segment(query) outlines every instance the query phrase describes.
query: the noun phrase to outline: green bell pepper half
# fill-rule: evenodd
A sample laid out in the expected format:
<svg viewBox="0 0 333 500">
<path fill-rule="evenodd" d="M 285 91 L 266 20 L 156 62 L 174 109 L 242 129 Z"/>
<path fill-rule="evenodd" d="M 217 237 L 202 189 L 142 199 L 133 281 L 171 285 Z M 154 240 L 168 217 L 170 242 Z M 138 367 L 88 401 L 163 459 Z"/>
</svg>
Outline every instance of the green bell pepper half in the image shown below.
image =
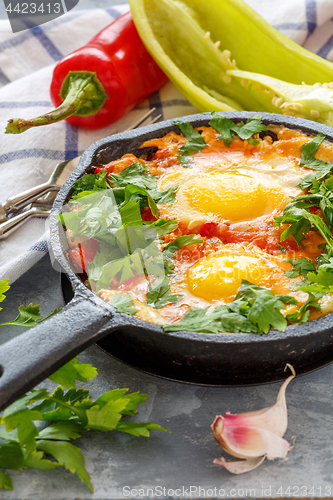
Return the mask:
<svg viewBox="0 0 333 500">
<path fill-rule="evenodd" d="M 333 91 L 326 83 L 323 88 L 319 84 L 333 79 L 333 64 L 306 50 L 290 40 L 273 28 L 242 0 L 129 0 L 134 21 L 141 37 L 149 51 L 167 75 L 191 103 L 201 111 L 228 111 L 245 109 L 249 110 L 275 112 L 306 118 L 333 125 Z M 308 85 L 298 85 L 304 81 Z"/>
</svg>

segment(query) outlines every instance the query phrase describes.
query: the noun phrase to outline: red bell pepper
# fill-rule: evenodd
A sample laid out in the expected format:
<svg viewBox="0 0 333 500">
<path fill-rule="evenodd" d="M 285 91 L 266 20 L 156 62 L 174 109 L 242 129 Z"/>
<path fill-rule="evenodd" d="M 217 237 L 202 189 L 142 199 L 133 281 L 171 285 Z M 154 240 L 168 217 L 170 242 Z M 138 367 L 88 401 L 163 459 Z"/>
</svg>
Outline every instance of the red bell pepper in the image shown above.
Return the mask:
<svg viewBox="0 0 333 500">
<path fill-rule="evenodd" d="M 154 61 L 144 46 L 139 36 L 132 19 L 131 13 L 129 12 L 113 22 L 94 37 L 88 44 L 63 58 L 55 67 L 50 90 L 52 100 L 57 109 L 46 114 L 30 120 L 18 119 L 12 119 L 8 121 L 6 133 L 20 133 L 32 127 L 50 124 L 66 119 L 69 123 L 91 129 L 96 129 L 106 127 L 119 119 L 139 102 L 145 99 L 160 89 L 167 80 L 166 76 Z"/>
</svg>

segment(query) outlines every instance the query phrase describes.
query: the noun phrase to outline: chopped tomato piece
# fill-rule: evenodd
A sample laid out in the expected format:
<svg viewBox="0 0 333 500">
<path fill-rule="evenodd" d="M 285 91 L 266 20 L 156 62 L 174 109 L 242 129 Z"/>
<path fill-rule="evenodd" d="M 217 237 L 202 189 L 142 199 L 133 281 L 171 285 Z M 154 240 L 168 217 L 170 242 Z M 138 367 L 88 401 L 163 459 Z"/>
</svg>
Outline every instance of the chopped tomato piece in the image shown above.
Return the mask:
<svg viewBox="0 0 333 500">
<path fill-rule="evenodd" d="M 200 232 L 201 236 L 210 238 L 213 237 L 217 236 L 218 230 L 218 224 L 214 222 L 205 222 L 201 228 Z"/>
<path fill-rule="evenodd" d="M 74 270 L 78 273 L 87 272 L 87 267 L 89 262 L 91 262 L 94 258 L 96 253 L 96 249 L 88 248 L 82 248 L 81 246 L 70 250 L 69 252 L 74 262 Z"/>
</svg>

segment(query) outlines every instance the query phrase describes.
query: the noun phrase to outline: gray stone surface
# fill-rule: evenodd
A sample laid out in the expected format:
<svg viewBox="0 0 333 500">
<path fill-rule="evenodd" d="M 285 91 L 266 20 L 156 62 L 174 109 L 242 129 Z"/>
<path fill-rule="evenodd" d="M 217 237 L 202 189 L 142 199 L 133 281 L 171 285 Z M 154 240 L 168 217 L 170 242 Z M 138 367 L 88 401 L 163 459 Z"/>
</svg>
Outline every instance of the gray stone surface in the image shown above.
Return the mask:
<svg viewBox="0 0 333 500">
<path fill-rule="evenodd" d="M 333 390 L 332 386 L 333 364 L 292 381 L 287 391 L 289 423 L 285 437 L 291 442 L 296 435 L 296 443 L 285 461 L 266 461 L 255 471 L 239 476 L 233 476 L 219 466 L 213 464 L 213 459 L 225 455 L 212 437 L 210 426 L 215 416 L 229 410 L 234 413 L 259 409 L 275 403 L 280 384 L 241 388 L 216 388 L 189 385 L 163 380 L 135 370 L 125 365 L 93 346 L 79 356 L 81 362 L 89 362 L 98 368 L 99 376 L 88 384 L 94 398 L 98 397 L 102 392 L 119 387 L 127 387 L 131 391 L 140 391 L 149 394 L 148 400 L 139 407 L 138 421 L 152 421 L 170 429 L 170 434 L 152 430 L 150 438 L 139 438 L 115 432 L 105 433 L 88 433 L 76 442 L 86 458 L 86 467 L 91 475 L 95 493 L 91 492 L 76 476 L 61 468 L 48 472 L 33 470 L 19 472 L 8 471 L 14 483 L 14 492 L 0 490 L 0 498 L 4 500 L 53 500 L 96 499 L 103 500 L 147 497 L 154 498 L 188 498 L 192 487 L 192 497 L 249 498 L 301 496 L 333 497 Z M 63 305 L 59 278 L 46 257 L 13 285 L 3 306 L 2 322 L 13 318 L 20 303 L 41 303 L 42 313 L 47 315 L 53 308 Z M 0 337 L 3 342 L 22 331 L 17 328 L 2 327 Z M 40 385 L 52 388 L 54 384 L 48 381 Z"/>
</svg>

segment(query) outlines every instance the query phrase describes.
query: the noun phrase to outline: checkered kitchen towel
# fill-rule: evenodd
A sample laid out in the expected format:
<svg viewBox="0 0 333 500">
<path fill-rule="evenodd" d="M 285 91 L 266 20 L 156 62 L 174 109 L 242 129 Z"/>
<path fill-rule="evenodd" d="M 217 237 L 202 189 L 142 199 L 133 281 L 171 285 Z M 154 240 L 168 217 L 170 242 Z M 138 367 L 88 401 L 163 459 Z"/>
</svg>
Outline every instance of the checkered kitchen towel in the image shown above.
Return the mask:
<svg viewBox="0 0 333 500">
<path fill-rule="evenodd" d="M 151 107 L 155 106 L 165 119 L 197 112 L 173 86 L 170 82 L 158 93 L 129 113 L 114 125 L 97 131 L 88 131 L 62 122 L 45 128 L 32 129 L 21 135 L 2 135 L 8 119 L 14 117 L 33 117 L 48 111 L 53 107 L 49 96 L 49 86 L 55 64 L 65 55 L 83 45 L 100 30 L 129 9 L 127 4 L 118 7 L 88 11 L 74 10 L 55 20 L 34 29 L 12 34 L 8 20 L 0 20 L 0 203 L 10 196 L 47 180 L 57 163 L 77 156 L 92 143 L 105 136 L 124 130 Z M 276 28 L 298 43 L 324 57 L 333 61 L 333 0 L 248 0 L 249 4 Z M 44 219 L 32 219 L 6 240 L 0 242 L 0 279 L 8 278 L 12 283 L 42 257 L 48 250 Z"/>
</svg>

